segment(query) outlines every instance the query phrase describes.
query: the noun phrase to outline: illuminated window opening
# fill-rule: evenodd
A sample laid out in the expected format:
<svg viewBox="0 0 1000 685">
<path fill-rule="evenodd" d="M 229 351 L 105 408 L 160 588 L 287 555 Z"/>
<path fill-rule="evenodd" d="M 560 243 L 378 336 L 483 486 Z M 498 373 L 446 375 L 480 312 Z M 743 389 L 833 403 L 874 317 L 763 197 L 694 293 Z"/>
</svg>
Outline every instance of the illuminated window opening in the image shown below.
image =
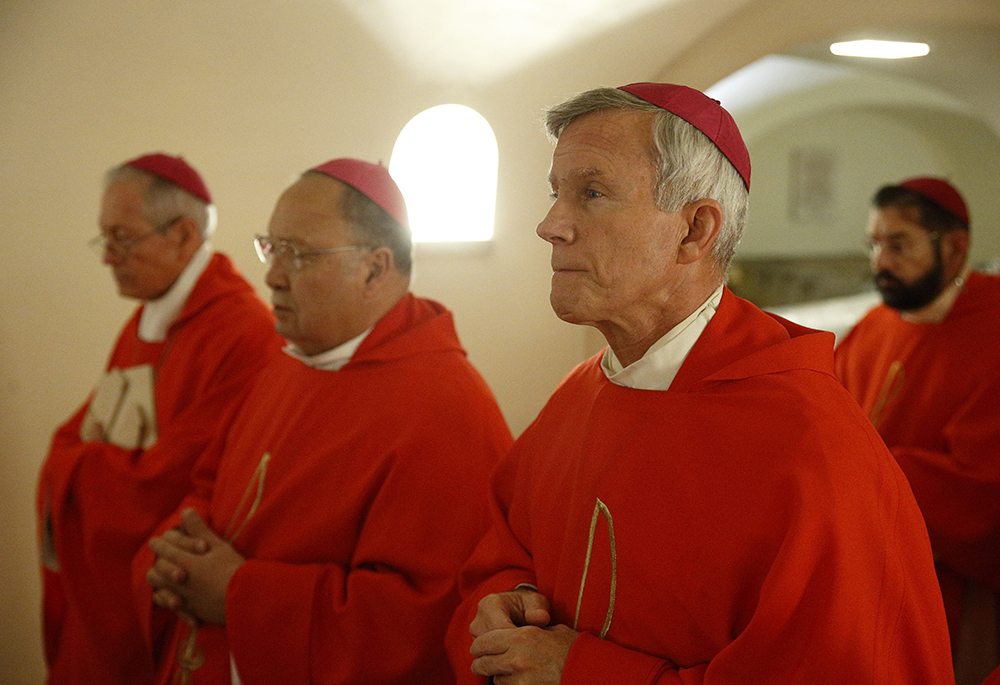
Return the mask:
<svg viewBox="0 0 1000 685">
<path fill-rule="evenodd" d="M 447 104 L 430 108 L 417 115 L 406 124 L 395 143 L 390 161 L 390 172 L 405 197 L 414 242 L 466 242 L 487 241 L 492 238 L 494 225 L 498 164 L 498 150 L 495 136 L 488 122 L 472 108 L 456 104 Z"/>
</svg>

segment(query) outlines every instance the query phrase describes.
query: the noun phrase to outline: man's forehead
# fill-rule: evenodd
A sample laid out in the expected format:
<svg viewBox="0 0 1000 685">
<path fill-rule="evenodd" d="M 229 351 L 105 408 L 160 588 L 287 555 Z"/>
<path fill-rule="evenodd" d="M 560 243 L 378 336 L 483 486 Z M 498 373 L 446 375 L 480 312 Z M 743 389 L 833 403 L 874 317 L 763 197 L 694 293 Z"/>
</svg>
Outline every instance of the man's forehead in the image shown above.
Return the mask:
<svg viewBox="0 0 1000 685">
<path fill-rule="evenodd" d="M 611 175 L 628 168 L 634 168 L 637 163 L 646 162 L 648 170 L 652 171 L 656 159 L 652 142 L 651 113 L 616 109 L 596 112 L 577 119 L 562 132 L 554 150 L 549 181 L 587 179 Z"/>
<path fill-rule="evenodd" d="M 342 184 L 333 178 L 307 175 L 285 190 L 277 202 L 269 224 L 269 233 L 272 237 L 286 239 L 292 242 L 304 242 L 329 235 L 337 238 L 346 225 L 340 213 L 339 200 Z"/>
<path fill-rule="evenodd" d="M 147 184 L 138 179 L 130 179 L 116 182 L 107 188 L 102 196 L 100 207 L 100 222 L 119 220 L 124 215 L 139 215 L 144 207 L 145 200 L 143 192 Z"/>
<path fill-rule="evenodd" d="M 652 142 L 652 127 L 653 113 L 619 109 L 609 109 L 595 112 L 582 116 L 571 123 L 562 131 L 556 145 L 556 151 L 567 148 L 570 144 L 584 144 L 596 147 L 610 147 L 615 148 L 625 145 L 639 147 L 649 146 Z"/>
<path fill-rule="evenodd" d="M 919 209 L 912 207 L 904 207 L 889 206 L 881 208 L 875 208 L 870 211 L 867 229 L 868 233 L 888 237 L 899 237 L 914 233 L 927 232 L 925 228 L 919 223 Z"/>
<path fill-rule="evenodd" d="M 143 200 L 144 192 L 151 183 L 151 179 L 139 176 L 117 179 L 105 188 L 102 198 L 105 200 Z"/>
</svg>

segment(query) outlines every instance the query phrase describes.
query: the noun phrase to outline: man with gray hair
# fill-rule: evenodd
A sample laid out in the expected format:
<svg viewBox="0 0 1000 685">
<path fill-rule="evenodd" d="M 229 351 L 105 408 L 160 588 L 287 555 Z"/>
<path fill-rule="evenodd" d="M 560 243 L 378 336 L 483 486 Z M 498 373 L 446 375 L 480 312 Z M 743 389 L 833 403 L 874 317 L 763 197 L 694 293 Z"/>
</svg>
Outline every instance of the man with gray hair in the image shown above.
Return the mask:
<svg viewBox="0 0 1000 685">
<path fill-rule="evenodd" d="M 750 176 L 749 156 L 733 118 L 715 101 L 693 89 L 669 84 L 642 83 L 588 91 L 548 111 L 547 126 L 556 143 L 549 180 L 554 203 L 536 233 L 552 246 L 551 306 L 563 321 L 598 327 L 609 347 L 573 370 L 493 473 L 491 528 L 462 571 L 463 601 L 450 626 L 446 644 L 460 682 L 527 683 L 947 683 L 951 679 L 947 633 L 925 527 L 906 481 L 877 434 L 832 373 L 833 334 L 816 332 L 764 313 L 724 288 L 726 270 L 745 222 Z"/>
<path fill-rule="evenodd" d="M 39 477 L 37 508 L 42 567 L 44 636 L 49 683 L 151 683 L 153 668 L 133 607 L 130 582 L 132 558 L 160 520 L 172 511 L 191 488 L 191 471 L 230 405 L 234 404 L 280 342 L 274 330 L 274 316 L 226 256 L 213 252 L 209 240 L 215 225 L 215 210 L 209 191 L 199 174 L 181 158 L 154 152 L 129 161 L 108 171 L 100 211 L 100 234 L 90 242 L 112 271 L 120 294 L 141 303 L 120 334 L 105 371 L 87 402 L 57 431 Z"/>
</svg>

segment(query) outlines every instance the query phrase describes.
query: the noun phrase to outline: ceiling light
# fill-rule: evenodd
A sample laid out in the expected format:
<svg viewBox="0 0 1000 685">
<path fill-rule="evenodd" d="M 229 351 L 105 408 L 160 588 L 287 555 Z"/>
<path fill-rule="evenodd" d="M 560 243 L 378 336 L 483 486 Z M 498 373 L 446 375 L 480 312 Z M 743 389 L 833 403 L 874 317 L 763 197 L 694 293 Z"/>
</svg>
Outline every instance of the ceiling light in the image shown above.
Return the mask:
<svg viewBox="0 0 1000 685">
<path fill-rule="evenodd" d="M 829 47 L 832 53 L 839 56 L 846 56 L 893 59 L 923 56 L 929 53 L 929 46 L 925 43 L 920 43 L 870 40 L 858 40 L 856 41 L 834 43 Z"/>
</svg>

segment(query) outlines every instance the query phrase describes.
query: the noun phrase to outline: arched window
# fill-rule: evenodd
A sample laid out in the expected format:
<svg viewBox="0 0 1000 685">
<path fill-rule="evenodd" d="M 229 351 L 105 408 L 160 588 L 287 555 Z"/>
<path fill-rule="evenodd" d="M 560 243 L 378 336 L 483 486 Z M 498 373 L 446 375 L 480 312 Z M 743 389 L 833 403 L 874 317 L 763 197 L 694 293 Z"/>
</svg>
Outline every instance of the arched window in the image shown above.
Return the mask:
<svg viewBox="0 0 1000 685">
<path fill-rule="evenodd" d="M 414 241 L 423 242 L 488 241 L 493 234 L 497 182 L 498 154 L 496 139 L 488 122 L 476 111 L 463 105 L 447 104 L 427 109 L 410 120 L 399 134 L 390 159 L 390 172 L 405 197 Z"/>
</svg>

